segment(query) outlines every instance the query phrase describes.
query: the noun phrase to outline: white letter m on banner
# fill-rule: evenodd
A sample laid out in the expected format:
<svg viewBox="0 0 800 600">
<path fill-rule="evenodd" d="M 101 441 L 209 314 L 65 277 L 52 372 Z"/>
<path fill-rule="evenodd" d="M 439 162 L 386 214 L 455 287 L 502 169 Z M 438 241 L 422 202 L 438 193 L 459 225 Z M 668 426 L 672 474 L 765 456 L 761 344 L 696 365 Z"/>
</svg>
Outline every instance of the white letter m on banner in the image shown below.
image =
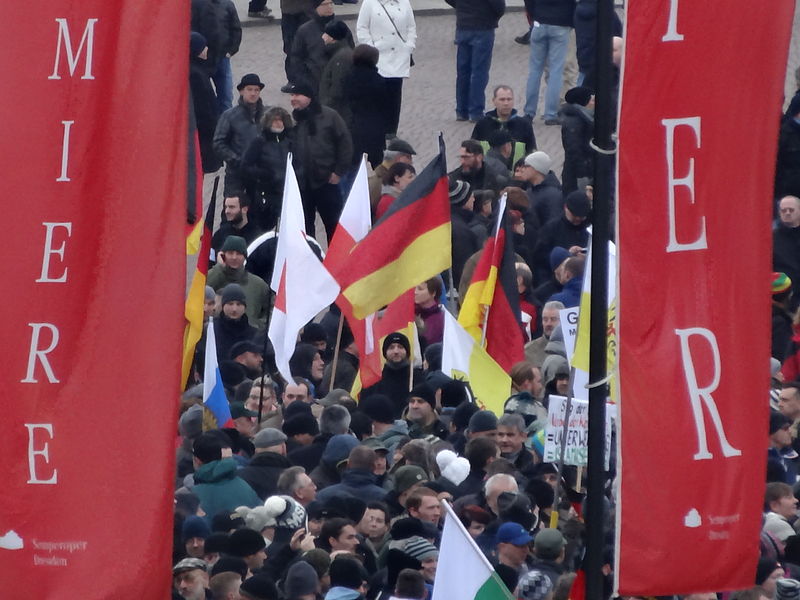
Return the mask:
<svg viewBox="0 0 800 600">
<path fill-rule="evenodd" d="M 698 451 L 693 455 L 694 460 L 712 459 L 713 455 L 708 449 L 706 430 L 703 412 L 703 404 L 708 412 L 719 440 L 723 455 L 725 458 L 741 455 L 741 451 L 733 447 L 727 440 L 716 404 L 711 394 L 716 390 L 720 382 L 721 368 L 721 363 L 718 345 L 715 336 L 710 330 L 702 328 L 691 328 L 687 329 L 675 329 L 675 333 L 680 337 L 681 359 L 690 398 L 693 417 L 695 422 L 698 441 Z M 711 348 L 714 362 L 714 371 L 711 383 L 703 388 L 699 388 L 689 345 L 689 338 L 694 335 L 699 336 L 705 339 Z"/>
</svg>

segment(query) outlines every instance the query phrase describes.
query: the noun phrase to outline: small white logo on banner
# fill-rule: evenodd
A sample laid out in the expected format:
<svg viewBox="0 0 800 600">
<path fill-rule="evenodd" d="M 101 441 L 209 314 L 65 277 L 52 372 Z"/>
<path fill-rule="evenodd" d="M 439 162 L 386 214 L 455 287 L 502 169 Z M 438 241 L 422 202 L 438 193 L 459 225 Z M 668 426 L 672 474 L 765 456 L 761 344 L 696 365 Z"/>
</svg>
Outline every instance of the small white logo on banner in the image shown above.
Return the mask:
<svg viewBox="0 0 800 600">
<path fill-rule="evenodd" d="M 698 511 L 694 507 L 684 516 L 684 523 L 685 527 L 692 528 L 696 528 L 701 526 L 702 522 L 701 516 Z"/>
<path fill-rule="evenodd" d="M 24 548 L 24 543 L 22 538 L 13 530 L 10 530 L 6 533 L 0 537 L 0 549 L 14 550 L 18 550 Z"/>
</svg>

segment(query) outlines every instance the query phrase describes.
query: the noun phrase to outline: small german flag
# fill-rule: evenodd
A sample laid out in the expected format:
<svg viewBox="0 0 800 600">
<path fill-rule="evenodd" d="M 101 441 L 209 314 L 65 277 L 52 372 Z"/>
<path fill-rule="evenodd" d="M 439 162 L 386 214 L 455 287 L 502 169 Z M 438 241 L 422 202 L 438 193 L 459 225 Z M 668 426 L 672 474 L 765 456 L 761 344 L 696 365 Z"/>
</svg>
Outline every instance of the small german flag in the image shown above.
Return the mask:
<svg viewBox="0 0 800 600">
<path fill-rule="evenodd" d="M 354 247 L 347 258 L 344 268 L 338 270 L 338 281 L 342 289 L 342 295 L 352 304 L 354 317 L 361 319 L 389 304 L 401 295 L 418 284 L 448 269 L 451 265 L 451 230 L 447 175 L 443 140 L 439 139 L 439 153 L 400 195 L 362 241 Z"/>
</svg>

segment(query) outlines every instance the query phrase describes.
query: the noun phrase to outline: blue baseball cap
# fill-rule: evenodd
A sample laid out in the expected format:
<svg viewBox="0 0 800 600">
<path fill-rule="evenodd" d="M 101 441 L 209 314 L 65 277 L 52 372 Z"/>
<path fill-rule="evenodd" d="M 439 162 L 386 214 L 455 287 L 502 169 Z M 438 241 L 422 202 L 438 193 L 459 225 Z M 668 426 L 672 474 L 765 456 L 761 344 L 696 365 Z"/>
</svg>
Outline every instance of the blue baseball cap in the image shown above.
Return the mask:
<svg viewBox="0 0 800 600">
<path fill-rule="evenodd" d="M 518 523 L 512 522 L 507 522 L 500 526 L 496 535 L 496 543 L 509 543 L 518 546 L 523 546 L 528 544 L 534 539 L 524 527 Z"/>
</svg>

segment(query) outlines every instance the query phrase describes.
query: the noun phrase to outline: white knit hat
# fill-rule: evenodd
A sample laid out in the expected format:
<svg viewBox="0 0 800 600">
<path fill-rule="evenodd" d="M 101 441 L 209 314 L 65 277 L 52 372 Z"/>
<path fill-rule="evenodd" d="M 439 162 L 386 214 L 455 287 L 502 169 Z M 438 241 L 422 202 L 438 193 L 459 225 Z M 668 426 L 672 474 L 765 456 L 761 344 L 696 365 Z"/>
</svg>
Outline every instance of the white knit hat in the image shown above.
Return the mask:
<svg viewBox="0 0 800 600">
<path fill-rule="evenodd" d="M 468 476 L 470 469 L 469 461 L 466 458 L 457 456 L 452 450 L 443 450 L 436 455 L 436 460 L 443 477 L 447 479 L 457 486 Z"/>
</svg>

